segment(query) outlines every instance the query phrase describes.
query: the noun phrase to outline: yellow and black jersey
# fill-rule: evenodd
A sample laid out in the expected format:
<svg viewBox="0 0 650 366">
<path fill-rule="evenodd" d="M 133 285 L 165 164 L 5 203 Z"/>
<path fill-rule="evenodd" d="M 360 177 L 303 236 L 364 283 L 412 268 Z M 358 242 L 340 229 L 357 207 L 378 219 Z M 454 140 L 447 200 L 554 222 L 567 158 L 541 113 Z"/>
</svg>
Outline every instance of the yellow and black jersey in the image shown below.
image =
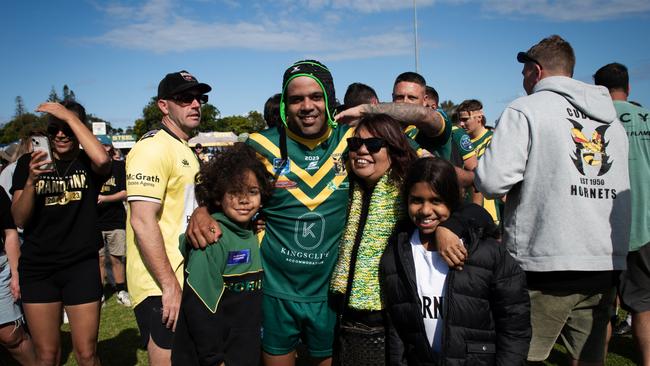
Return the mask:
<svg viewBox="0 0 650 366">
<path fill-rule="evenodd" d="M 167 256 L 181 285 L 183 282 L 183 258 L 178 248 L 178 239 L 180 234 L 184 233 L 188 220 L 196 206 L 194 191 L 195 176 L 199 169 L 199 162 L 187 142 L 177 137 L 170 131 L 164 128 L 162 130 L 149 132 L 135 145 L 127 157 L 126 168 L 126 180 L 127 202 L 146 201 L 161 204 L 157 219 L 164 242 Z M 127 275 L 129 291 L 135 306 L 149 296 L 158 296 L 162 294 L 161 289 L 143 263 L 136 245 L 136 239 L 130 223 L 127 227 Z M 128 215 L 130 221 L 130 209 Z"/>
</svg>

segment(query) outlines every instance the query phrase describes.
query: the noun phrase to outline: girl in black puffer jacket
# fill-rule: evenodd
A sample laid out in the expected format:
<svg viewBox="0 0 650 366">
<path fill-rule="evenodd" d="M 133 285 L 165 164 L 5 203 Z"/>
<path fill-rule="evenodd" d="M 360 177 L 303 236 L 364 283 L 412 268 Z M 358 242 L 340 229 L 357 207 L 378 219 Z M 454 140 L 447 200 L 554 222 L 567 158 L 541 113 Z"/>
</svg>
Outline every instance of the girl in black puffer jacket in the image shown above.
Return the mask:
<svg viewBox="0 0 650 366">
<path fill-rule="evenodd" d="M 381 260 L 381 278 L 389 331 L 388 342 L 390 365 L 524 365 L 531 337 L 530 306 L 524 273 L 513 259 L 497 241 L 487 235 L 492 219 L 486 211 L 474 204 L 475 218 L 461 223 L 465 229 L 460 245 L 465 245 L 468 255 L 462 270 L 450 269 L 436 251 L 435 230 L 461 205 L 455 170 L 448 162 L 437 158 L 427 158 L 416 161 L 403 185 L 410 222 L 402 225 L 402 229 L 393 237 Z"/>
</svg>

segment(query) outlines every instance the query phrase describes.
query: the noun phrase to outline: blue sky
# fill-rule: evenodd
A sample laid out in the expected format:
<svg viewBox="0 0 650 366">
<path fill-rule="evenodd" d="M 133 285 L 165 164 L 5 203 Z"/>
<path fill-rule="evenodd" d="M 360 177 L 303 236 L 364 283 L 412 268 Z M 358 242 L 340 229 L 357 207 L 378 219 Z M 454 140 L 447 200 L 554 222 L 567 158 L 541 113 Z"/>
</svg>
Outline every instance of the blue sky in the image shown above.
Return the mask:
<svg viewBox="0 0 650 366">
<path fill-rule="evenodd" d="M 273 1 L 195 0 L 101 0 L 29 1 L 7 1 L 0 16 L 0 67 L 4 75 L 0 89 L 0 124 L 9 121 L 15 112 L 15 96 L 22 95 L 27 109 L 32 110 L 47 97 L 53 85 L 60 94 L 64 84 L 68 85 L 88 111 L 111 122 L 116 127 L 125 127 L 133 124 L 150 98 L 156 94 L 157 84 L 166 73 L 186 69 L 213 87 L 209 100 L 226 116 L 261 109 L 267 98 L 280 90 L 282 73 L 292 62 L 306 58 L 317 58 L 329 67 L 334 77 L 337 95 L 341 101 L 348 84 L 361 81 L 374 87 L 382 101 L 390 101 L 393 79 L 401 72 L 415 70 L 412 0 L 277 0 Z M 615 61 L 628 65 L 631 75 L 631 99 L 650 106 L 650 0 L 417 0 L 419 52 L 419 72 L 439 91 L 442 100 L 450 99 L 457 103 L 469 98 L 482 100 L 489 122 L 495 121 L 508 102 L 525 94 L 521 85 L 521 66 L 514 56 L 550 34 L 559 34 L 573 44 L 577 58 L 575 78 L 592 83 L 591 75 L 602 65 Z"/>
</svg>

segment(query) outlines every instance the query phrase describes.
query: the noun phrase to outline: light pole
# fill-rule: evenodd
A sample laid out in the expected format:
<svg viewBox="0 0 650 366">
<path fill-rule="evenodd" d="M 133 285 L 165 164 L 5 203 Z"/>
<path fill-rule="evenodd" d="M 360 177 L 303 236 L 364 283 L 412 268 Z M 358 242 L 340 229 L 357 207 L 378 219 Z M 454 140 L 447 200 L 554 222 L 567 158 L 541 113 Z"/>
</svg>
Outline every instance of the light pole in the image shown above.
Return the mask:
<svg viewBox="0 0 650 366">
<path fill-rule="evenodd" d="M 416 0 L 413 0 L 414 18 L 414 38 L 415 62 L 415 69 L 416 73 L 419 73 L 419 64 L 418 45 L 418 41 L 417 20 L 417 9 Z"/>
</svg>

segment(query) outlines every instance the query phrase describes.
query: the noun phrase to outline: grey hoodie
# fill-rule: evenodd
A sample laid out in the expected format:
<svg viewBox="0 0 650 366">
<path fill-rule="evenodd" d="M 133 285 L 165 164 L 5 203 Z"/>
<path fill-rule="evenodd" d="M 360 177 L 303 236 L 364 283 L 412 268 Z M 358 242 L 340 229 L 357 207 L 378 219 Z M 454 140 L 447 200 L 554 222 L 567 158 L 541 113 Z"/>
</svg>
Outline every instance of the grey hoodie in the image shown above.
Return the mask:
<svg viewBox="0 0 650 366">
<path fill-rule="evenodd" d="M 536 84 L 531 95 L 519 98 L 512 102 L 501 115 L 491 143 L 480 160 L 476 173 L 475 184 L 488 198 L 507 194 L 504 224 L 504 240 L 508 249 L 525 271 L 596 271 L 624 269 L 629 235 L 630 206 L 627 135 L 616 114 L 612 101 L 606 88 L 587 84 L 567 77 L 555 76 L 545 78 Z"/>
</svg>

